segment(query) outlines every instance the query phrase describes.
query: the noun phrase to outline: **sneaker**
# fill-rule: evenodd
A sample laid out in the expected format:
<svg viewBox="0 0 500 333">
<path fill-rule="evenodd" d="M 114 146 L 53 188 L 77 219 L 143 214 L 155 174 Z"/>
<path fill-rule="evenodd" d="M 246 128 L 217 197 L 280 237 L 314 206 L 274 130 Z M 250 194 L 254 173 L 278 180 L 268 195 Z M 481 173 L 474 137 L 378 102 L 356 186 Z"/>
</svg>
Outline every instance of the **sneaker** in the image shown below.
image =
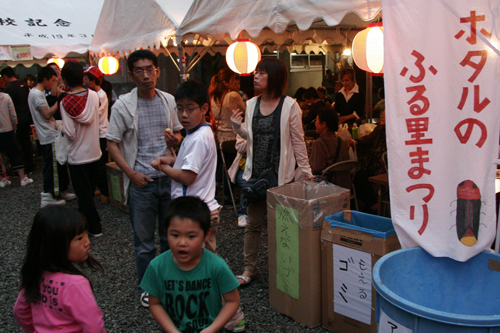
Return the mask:
<svg viewBox="0 0 500 333">
<path fill-rule="evenodd" d="M 66 191 L 60 193 L 60 198 L 65 200 L 66 201 L 70 201 L 76 199 L 76 195 L 72 193 L 69 193 Z"/>
<path fill-rule="evenodd" d="M 245 228 L 247 224 L 247 215 L 242 215 L 238 217 L 238 226 L 242 228 Z"/>
<path fill-rule="evenodd" d="M 25 178 L 21 180 L 20 184 L 21 186 L 25 186 L 29 184 L 33 183 L 33 179 L 31 179 L 26 176 L 25 177 Z"/>
<path fill-rule="evenodd" d="M 3 178 L 1 182 L 0 180 L 0 188 L 7 187 L 5 186 L 11 185 L 11 181 L 6 178 Z"/>
<path fill-rule="evenodd" d="M 146 307 L 144 308 L 149 308 L 149 293 L 145 292 L 142 292 L 141 295 L 140 300 L 141 306 Z"/>
<path fill-rule="evenodd" d="M 63 205 L 67 202 L 64 200 L 58 200 L 54 199 L 51 193 L 41 193 L 41 208 L 43 208 L 46 206 L 52 204 Z"/>
<path fill-rule="evenodd" d="M 240 321 L 237 326 L 233 328 L 232 332 L 243 332 L 245 329 L 245 319 L 244 319 Z"/>
</svg>

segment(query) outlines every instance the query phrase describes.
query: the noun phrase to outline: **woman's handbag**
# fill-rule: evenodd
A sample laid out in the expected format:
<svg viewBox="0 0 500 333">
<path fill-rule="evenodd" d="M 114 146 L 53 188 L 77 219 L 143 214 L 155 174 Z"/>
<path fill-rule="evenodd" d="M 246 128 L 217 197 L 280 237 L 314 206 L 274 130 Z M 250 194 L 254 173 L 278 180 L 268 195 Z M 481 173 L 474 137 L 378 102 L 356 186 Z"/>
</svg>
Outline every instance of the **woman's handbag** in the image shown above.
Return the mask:
<svg viewBox="0 0 500 333">
<path fill-rule="evenodd" d="M 257 179 L 251 179 L 244 184 L 242 188 L 243 196 L 248 203 L 257 203 L 266 199 L 267 191 L 269 189 L 278 186 L 278 176 L 273 167 L 273 160 L 280 131 L 280 123 L 282 107 L 285 97 L 286 96 L 282 96 L 279 103 L 277 110 L 273 139 L 273 147 L 271 153 L 271 158 L 266 168 Z"/>
<path fill-rule="evenodd" d="M 62 126 L 60 126 L 58 130 L 58 134 L 55 140 L 55 146 L 56 156 L 55 156 L 58 163 L 62 165 L 66 163 L 68 155 L 69 145 L 70 147 L 71 142 L 64 134 L 62 131 Z"/>
</svg>

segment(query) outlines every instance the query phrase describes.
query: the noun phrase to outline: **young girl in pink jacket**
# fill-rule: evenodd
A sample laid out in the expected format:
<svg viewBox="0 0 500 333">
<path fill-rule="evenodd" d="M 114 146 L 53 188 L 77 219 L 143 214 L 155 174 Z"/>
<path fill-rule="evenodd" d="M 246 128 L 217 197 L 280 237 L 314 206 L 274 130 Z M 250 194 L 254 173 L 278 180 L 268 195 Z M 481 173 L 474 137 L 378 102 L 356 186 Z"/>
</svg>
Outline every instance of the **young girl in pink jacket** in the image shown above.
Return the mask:
<svg viewBox="0 0 500 333">
<path fill-rule="evenodd" d="M 90 249 L 90 244 L 87 232 L 88 225 L 83 215 L 77 211 L 68 207 L 60 205 L 49 205 L 39 211 L 36 215 L 28 239 L 27 253 L 21 271 L 21 290 L 14 306 L 14 315 L 20 326 L 27 332 L 101 332 L 105 332 L 104 328 L 103 315 L 95 300 L 90 282 L 80 270 L 73 263 L 85 263 L 91 268 L 103 271 L 101 264 L 95 259 L 89 255 Z"/>
</svg>

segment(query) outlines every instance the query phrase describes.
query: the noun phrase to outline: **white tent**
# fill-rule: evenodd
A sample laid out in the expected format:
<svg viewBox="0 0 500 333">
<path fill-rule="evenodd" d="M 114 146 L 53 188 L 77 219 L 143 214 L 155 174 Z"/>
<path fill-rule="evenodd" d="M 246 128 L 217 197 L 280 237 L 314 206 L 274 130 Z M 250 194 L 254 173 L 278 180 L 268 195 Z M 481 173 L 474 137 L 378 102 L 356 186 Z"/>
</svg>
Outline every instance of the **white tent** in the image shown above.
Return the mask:
<svg viewBox="0 0 500 333">
<path fill-rule="evenodd" d="M 371 0 L 353 0 L 349 1 L 341 0 L 195 0 L 179 29 L 178 34 L 190 40 L 195 38 L 212 39 L 220 42 L 228 37 L 232 40 L 237 39 L 242 31 L 246 32 L 245 37 L 249 37 L 259 44 L 271 39 L 277 45 L 287 44 L 291 40 L 298 45 L 307 40 L 312 40 L 316 43 L 320 43 L 328 39 L 332 42 L 336 37 L 328 27 L 341 26 L 348 29 L 353 28 L 365 27 L 367 22 L 362 22 L 360 18 L 366 21 L 373 20 L 381 9 L 382 2 Z M 352 12 L 358 15 L 347 15 Z"/>
<path fill-rule="evenodd" d="M 104 0 L 87 0 L 83 3 L 74 1 L 26 0 L 18 0 L 12 1 L 2 0 L 0 15 L 0 60 L 9 61 L 19 61 L 18 55 L 9 50 L 25 46 L 27 51 L 31 53 L 31 57 L 26 53 L 22 59 L 41 59 L 52 56 L 62 57 L 69 56 L 77 57 L 86 54 L 91 41 Z M 25 60 L 24 64 L 29 66 L 37 60 Z"/>
<path fill-rule="evenodd" d="M 118 56 L 123 56 L 128 54 L 137 49 L 144 48 L 159 49 L 163 46 L 167 45 L 171 39 L 175 37 L 178 28 L 193 1 L 193 0 L 174 1 L 170 0 L 147 0 L 139 1 L 117 0 L 105 0 L 102 11 L 97 24 L 96 31 L 89 50 L 93 54 L 99 56 L 109 55 Z"/>
<path fill-rule="evenodd" d="M 124 56 L 138 48 L 149 48 L 155 52 L 177 52 L 177 48 L 182 45 L 184 52 L 191 54 L 199 51 L 198 58 L 206 52 L 220 52 L 224 54 L 227 47 L 241 33 L 243 38 L 250 38 L 257 44 L 272 50 L 280 47 L 299 48 L 315 45 L 316 49 L 309 49 L 305 51 L 318 51 L 317 46 L 321 44 L 345 43 L 346 39 L 352 40 L 357 31 L 366 26 L 365 20 L 374 20 L 381 9 L 381 1 L 367 0 L 196 0 L 175 1 L 171 0 L 147 0 L 135 3 L 124 0 L 106 0 L 89 50 L 94 55 L 99 57 L 105 55 Z M 333 27 L 342 24 L 343 31 Z"/>
</svg>

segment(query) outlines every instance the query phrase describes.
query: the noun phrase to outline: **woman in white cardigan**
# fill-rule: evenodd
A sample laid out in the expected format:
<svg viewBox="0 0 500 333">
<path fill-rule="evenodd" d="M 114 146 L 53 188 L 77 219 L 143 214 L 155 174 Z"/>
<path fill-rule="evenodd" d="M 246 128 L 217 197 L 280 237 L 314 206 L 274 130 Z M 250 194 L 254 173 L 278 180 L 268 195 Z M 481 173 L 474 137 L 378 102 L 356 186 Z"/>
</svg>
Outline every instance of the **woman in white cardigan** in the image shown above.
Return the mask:
<svg viewBox="0 0 500 333">
<path fill-rule="evenodd" d="M 295 174 L 295 165 L 299 168 L 303 177 L 307 179 L 312 179 L 312 174 L 303 137 L 302 120 L 302 111 L 294 99 L 290 97 L 286 97 L 282 106 L 281 119 L 276 119 L 276 110 L 281 98 L 285 91 L 288 78 L 288 70 L 285 64 L 280 60 L 272 58 L 267 58 L 260 61 L 254 74 L 254 89 L 262 92 L 261 96 L 255 97 L 248 101 L 245 114 L 245 122 L 242 126 L 243 118 L 243 110 L 234 110 L 231 118 L 233 129 L 243 138 L 247 139 L 247 159 L 243 177 L 246 181 L 258 178 L 266 166 L 271 156 L 275 120 L 280 122 L 280 129 L 279 144 L 276 149 L 273 160 L 273 166 L 278 176 L 278 185 L 281 186 L 294 180 Z M 261 235 L 263 222 L 266 214 L 266 199 L 258 203 L 249 203 L 247 210 L 247 223 L 244 240 L 244 256 L 245 264 L 243 274 L 236 276 L 241 285 L 250 283 L 257 275 L 256 267 L 258 259 L 258 251 Z"/>
</svg>

